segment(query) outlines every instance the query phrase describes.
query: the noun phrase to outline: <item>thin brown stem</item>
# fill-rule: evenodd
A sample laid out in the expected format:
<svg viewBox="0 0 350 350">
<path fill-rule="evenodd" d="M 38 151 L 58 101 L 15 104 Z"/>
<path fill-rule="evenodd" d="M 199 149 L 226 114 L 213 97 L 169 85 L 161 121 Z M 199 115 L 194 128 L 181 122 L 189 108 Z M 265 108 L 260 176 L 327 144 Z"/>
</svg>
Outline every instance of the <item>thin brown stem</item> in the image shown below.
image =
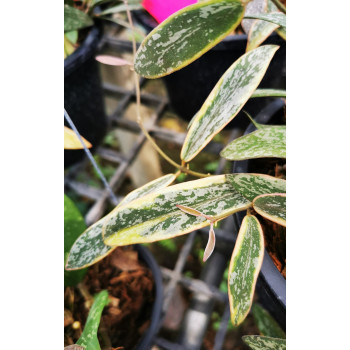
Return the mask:
<svg viewBox="0 0 350 350">
<path fill-rule="evenodd" d="M 210 176 L 210 174 L 205 174 L 193 171 L 186 167 L 184 162 L 180 165 L 166 155 L 156 143 L 151 136 L 148 131 L 144 126 L 141 116 L 140 108 L 141 104 L 141 97 L 139 79 L 138 75 L 134 69 L 134 76 L 136 95 L 136 101 L 137 121 L 142 131 L 146 137 L 152 145 L 163 158 L 172 165 L 180 170 L 185 173 L 198 177 L 202 178 Z M 131 28 L 134 28 L 130 10 L 128 6 L 128 0 L 123 0 L 126 7 L 127 16 Z M 136 43 L 135 38 L 133 35 L 132 37 L 133 55 L 136 56 Z"/>
<path fill-rule="evenodd" d="M 285 13 L 286 13 L 286 7 L 278 0 L 272 0 L 274 4 L 275 4 L 278 9 Z"/>
</svg>

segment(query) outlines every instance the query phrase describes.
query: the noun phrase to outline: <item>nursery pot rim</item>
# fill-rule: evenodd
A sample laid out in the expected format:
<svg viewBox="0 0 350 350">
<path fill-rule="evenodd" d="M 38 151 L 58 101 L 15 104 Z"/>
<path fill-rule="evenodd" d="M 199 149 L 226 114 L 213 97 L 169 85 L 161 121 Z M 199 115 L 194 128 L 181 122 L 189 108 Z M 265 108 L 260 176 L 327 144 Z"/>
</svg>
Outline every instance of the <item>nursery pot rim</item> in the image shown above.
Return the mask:
<svg viewBox="0 0 350 350">
<path fill-rule="evenodd" d="M 260 273 L 259 278 L 265 286 L 270 290 L 280 305 L 285 311 L 286 307 L 286 280 L 279 271 L 270 256 L 266 248 L 265 247 L 263 262 Z M 256 117 L 255 120 L 259 123 L 265 123 L 269 121 L 274 114 L 284 106 L 284 102 L 280 99 L 276 99 L 276 100 L 270 103 L 264 108 L 261 111 Z M 233 173 L 241 173 L 248 172 L 248 160 L 244 161 L 240 161 L 239 166 L 239 171 L 237 171 L 237 162 L 234 162 L 233 169 Z M 254 125 L 250 123 L 243 135 L 250 133 L 256 129 Z M 235 214 L 235 218 L 239 224 L 240 219 L 238 214 L 242 213 L 242 212 Z"/>
<path fill-rule="evenodd" d="M 78 67 L 84 63 L 94 55 L 100 39 L 102 35 L 102 29 L 100 24 L 94 23 L 87 36 L 76 50 L 70 55 L 64 59 L 64 77 L 68 76 Z"/>
</svg>

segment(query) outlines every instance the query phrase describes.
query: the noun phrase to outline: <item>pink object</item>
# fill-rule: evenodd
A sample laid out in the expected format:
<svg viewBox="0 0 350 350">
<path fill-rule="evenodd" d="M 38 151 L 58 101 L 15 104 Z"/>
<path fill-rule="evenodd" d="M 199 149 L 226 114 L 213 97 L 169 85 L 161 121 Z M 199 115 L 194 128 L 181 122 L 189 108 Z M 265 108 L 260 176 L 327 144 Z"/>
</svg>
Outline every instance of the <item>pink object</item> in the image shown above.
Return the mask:
<svg viewBox="0 0 350 350">
<path fill-rule="evenodd" d="M 160 23 L 169 17 L 169 16 L 183 8 L 197 2 L 197 0 L 143 0 L 142 4 L 145 9 L 156 19 L 158 23 Z"/>
</svg>

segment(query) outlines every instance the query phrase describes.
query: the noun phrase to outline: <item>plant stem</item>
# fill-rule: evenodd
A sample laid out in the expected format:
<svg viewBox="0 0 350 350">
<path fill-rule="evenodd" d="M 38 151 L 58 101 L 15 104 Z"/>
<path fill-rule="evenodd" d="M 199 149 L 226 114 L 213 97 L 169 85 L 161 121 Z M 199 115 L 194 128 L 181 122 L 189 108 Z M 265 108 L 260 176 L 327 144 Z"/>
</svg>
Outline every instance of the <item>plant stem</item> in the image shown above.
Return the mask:
<svg viewBox="0 0 350 350">
<path fill-rule="evenodd" d="M 187 168 L 186 166 L 178 164 L 164 153 L 161 149 L 155 142 L 143 124 L 140 111 L 141 100 L 140 87 L 138 75 L 134 69 L 134 75 L 136 94 L 136 101 L 137 121 L 142 131 L 146 137 L 152 145 L 163 158 L 172 165 L 180 170 L 185 173 L 201 178 L 210 176 L 210 174 L 205 174 L 193 171 Z M 124 0 L 124 5 L 125 3 L 127 15 L 130 26 L 132 29 L 134 28 L 130 10 L 128 6 L 128 1 Z M 133 54 L 135 59 L 136 53 L 136 43 L 135 38 L 136 37 L 132 36 Z"/>
<path fill-rule="evenodd" d="M 278 9 L 285 13 L 286 13 L 286 7 L 278 0 L 272 0 L 274 4 L 275 4 Z"/>
</svg>

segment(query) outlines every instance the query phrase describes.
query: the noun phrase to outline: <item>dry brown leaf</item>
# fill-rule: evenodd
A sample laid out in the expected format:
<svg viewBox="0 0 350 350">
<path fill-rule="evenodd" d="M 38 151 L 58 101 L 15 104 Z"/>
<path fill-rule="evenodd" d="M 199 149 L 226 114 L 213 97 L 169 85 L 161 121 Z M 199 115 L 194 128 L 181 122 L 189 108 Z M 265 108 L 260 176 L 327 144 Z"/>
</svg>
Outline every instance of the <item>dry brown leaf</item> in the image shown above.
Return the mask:
<svg viewBox="0 0 350 350">
<path fill-rule="evenodd" d="M 117 249 L 119 250 L 112 256 L 111 261 L 111 265 L 113 265 L 123 271 L 130 271 L 137 270 L 141 268 L 141 266 L 138 262 L 138 256 L 136 251 L 130 251 L 121 249 Z"/>
</svg>

